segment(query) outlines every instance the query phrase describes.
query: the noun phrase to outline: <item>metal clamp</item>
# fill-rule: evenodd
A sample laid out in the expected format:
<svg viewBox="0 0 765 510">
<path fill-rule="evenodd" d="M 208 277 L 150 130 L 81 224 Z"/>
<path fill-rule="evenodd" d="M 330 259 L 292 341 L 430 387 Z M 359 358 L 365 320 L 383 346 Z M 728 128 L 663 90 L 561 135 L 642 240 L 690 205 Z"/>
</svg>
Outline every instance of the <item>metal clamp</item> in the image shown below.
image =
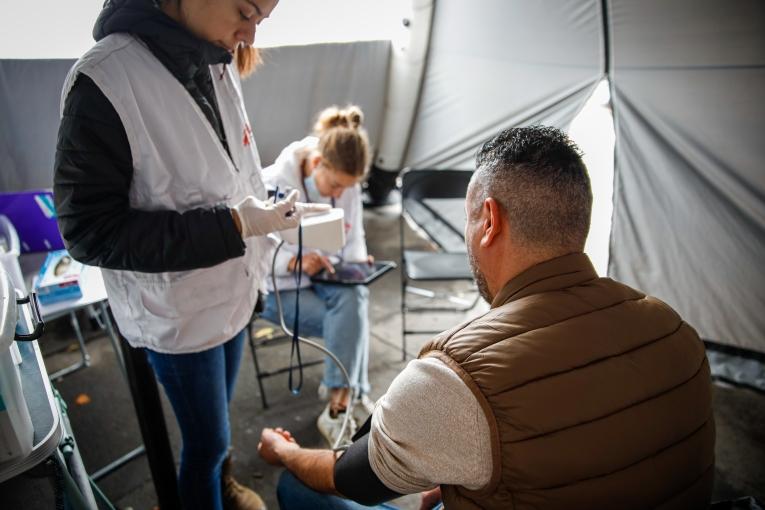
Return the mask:
<svg viewBox="0 0 765 510">
<path fill-rule="evenodd" d="M 39 310 L 39 304 L 36 294 L 34 292 L 25 297 L 16 299 L 17 306 L 27 304 L 29 304 L 31 309 L 34 322 L 34 330 L 28 334 L 15 333 L 14 339 L 17 341 L 34 341 L 39 339 L 43 334 L 45 325 Z"/>
</svg>

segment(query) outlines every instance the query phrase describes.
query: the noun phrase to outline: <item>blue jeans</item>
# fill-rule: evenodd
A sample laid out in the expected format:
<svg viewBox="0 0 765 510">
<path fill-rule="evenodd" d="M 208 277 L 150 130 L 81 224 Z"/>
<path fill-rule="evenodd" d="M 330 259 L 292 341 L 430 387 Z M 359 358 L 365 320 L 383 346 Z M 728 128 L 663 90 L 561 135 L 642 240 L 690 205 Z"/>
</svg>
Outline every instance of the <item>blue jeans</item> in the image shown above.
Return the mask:
<svg viewBox="0 0 765 510">
<path fill-rule="evenodd" d="M 378 510 L 394 510 L 398 507 L 386 504 L 369 507 L 344 498 L 332 495 L 319 493 L 306 486 L 291 473 L 285 470 L 280 477 L 277 488 L 277 496 L 281 510 L 302 510 L 306 509 L 319 510 L 359 510 L 372 508 Z"/>
<path fill-rule="evenodd" d="M 182 354 L 166 354 L 146 349 L 147 357 L 173 408 L 182 435 L 182 447 L 179 477 L 179 488 L 181 503 L 184 510 L 222 510 L 221 475 L 221 466 L 227 455 L 230 442 L 229 407 L 241 358 L 245 335 L 243 331 L 222 345 L 198 353 Z"/>
<path fill-rule="evenodd" d="M 328 350 L 338 357 L 350 376 L 351 386 L 362 394 L 367 394 L 370 390 L 368 375 L 369 349 L 369 328 L 368 311 L 369 291 L 366 286 L 358 285 L 352 286 L 325 284 L 315 284 L 300 290 L 300 336 L 322 337 Z M 339 388 L 347 386 L 341 371 L 331 359 L 327 358 L 324 364 L 323 384 L 329 388 Z M 288 327 L 292 328 L 294 321 L 295 290 L 280 291 L 285 320 Z M 274 323 L 279 324 L 275 293 L 269 293 L 262 317 Z"/>
</svg>

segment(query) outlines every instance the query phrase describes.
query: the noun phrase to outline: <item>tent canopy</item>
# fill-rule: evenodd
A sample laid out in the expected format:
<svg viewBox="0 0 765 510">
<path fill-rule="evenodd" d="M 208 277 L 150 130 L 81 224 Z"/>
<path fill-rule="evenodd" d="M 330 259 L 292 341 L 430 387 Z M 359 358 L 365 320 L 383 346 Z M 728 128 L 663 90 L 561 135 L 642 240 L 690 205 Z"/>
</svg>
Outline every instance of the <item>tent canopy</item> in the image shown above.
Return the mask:
<svg viewBox="0 0 765 510">
<path fill-rule="evenodd" d="M 762 142 L 765 96 L 765 3 L 758 1 L 677 0 L 673 1 L 579 0 L 564 3 L 533 0 L 487 0 L 478 4 L 456 1 L 435 3 L 426 65 L 416 106 L 407 146 L 401 149 L 405 167 L 471 168 L 475 151 L 484 140 L 505 127 L 543 123 L 566 128 L 601 78 L 610 78 L 616 135 L 614 206 L 609 274 L 669 302 L 708 340 L 765 354 L 765 277 L 761 268 L 765 255 L 765 146 Z M 277 48 L 268 53 L 266 66 L 245 85 L 245 98 L 264 163 L 270 163 L 284 145 L 306 134 L 317 111 L 332 103 L 357 103 L 363 106 L 373 145 L 386 122 L 386 85 L 390 73 L 391 43 L 378 41 Z M 72 60 L 0 60 L 0 192 L 51 186 L 61 84 Z"/>
</svg>

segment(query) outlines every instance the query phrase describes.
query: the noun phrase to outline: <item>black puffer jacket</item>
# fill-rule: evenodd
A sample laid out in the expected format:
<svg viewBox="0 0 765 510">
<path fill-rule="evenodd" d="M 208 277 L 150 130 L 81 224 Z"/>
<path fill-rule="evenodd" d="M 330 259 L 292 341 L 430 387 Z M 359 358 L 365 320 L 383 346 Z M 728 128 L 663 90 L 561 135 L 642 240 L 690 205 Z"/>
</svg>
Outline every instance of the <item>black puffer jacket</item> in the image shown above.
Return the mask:
<svg viewBox="0 0 765 510">
<path fill-rule="evenodd" d="M 211 266 L 244 254 L 244 245 L 227 207 L 199 208 L 180 213 L 176 211 L 144 211 L 130 208 L 129 197 L 133 168 L 130 146 L 120 118 L 110 102 L 90 78 L 80 74 L 65 102 L 55 158 L 54 194 L 59 226 L 66 246 L 74 258 L 84 263 L 108 268 L 148 272 L 179 271 Z M 225 50 L 197 38 L 158 9 L 152 0 L 110 0 L 105 6 L 94 27 L 94 38 L 99 40 L 112 33 L 127 32 L 141 38 L 155 55 L 182 84 L 200 107 L 218 135 L 224 148 L 228 149 L 215 98 L 209 64 L 230 63 L 231 57 Z"/>
</svg>

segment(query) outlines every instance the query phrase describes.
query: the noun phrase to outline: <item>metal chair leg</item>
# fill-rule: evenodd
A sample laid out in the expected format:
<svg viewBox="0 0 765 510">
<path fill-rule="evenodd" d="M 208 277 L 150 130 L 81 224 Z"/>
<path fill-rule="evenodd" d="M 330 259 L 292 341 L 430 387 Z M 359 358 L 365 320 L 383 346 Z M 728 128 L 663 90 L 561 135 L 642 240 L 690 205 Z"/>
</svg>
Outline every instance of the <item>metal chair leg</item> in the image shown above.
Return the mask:
<svg viewBox="0 0 765 510">
<path fill-rule="evenodd" d="M 263 383 L 262 382 L 263 377 L 260 369 L 257 354 L 257 350 L 252 333 L 252 322 L 246 326 L 246 332 L 252 355 L 256 375 L 256 379 L 259 387 L 263 408 L 266 409 L 269 407 Z"/>
<path fill-rule="evenodd" d="M 402 361 L 406 361 L 407 355 L 407 343 L 406 312 L 407 309 L 406 304 L 406 281 L 402 282 L 401 305 L 401 323 L 402 345 Z"/>
<path fill-rule="evenodd" d="M 407 275 L 404 239 L 404 226 L 403 209 L 399 219 L 399 232 L 400 252 L 401 264 L 399 269 L 401 277 L 401 325 L 402 347 L 402 362 L 406 360 L 406 299 Z M 402 209 L 403 207 L 403 195 L 402 197 Z"/>
</svg>

